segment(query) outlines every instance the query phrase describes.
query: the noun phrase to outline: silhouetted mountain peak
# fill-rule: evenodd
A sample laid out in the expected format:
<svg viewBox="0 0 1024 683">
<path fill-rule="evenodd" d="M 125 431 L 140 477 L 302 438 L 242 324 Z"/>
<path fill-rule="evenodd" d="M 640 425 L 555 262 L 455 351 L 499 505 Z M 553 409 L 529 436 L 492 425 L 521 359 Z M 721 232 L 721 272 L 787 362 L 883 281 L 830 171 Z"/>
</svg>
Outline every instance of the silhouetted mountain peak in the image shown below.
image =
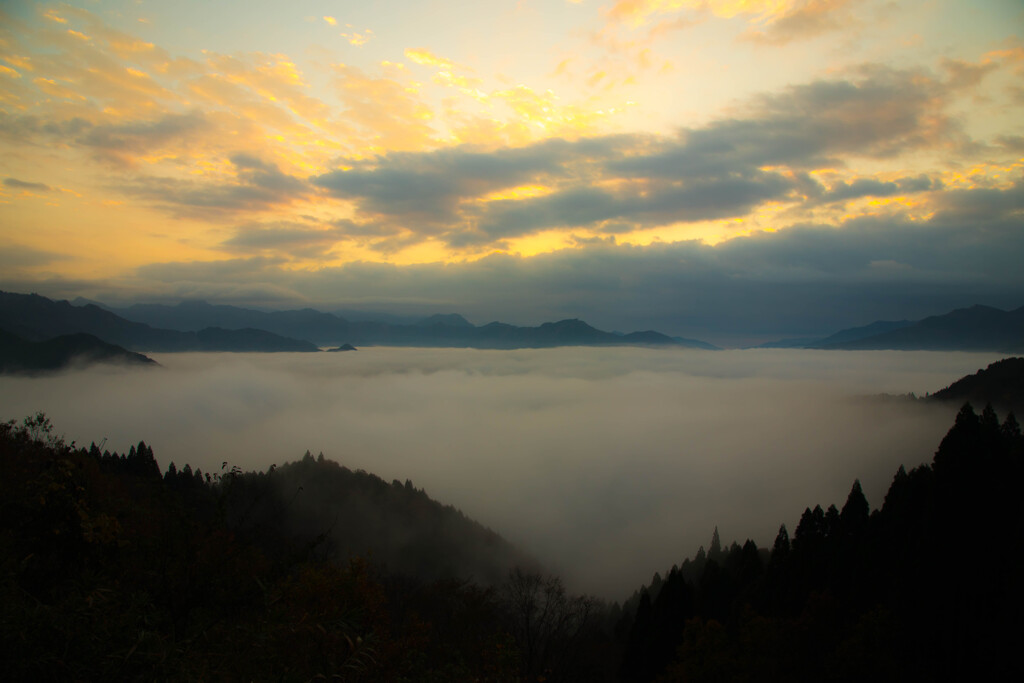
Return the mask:
<svg viewBox="0 0 1024 683">
<path fill-rule="evenodd" d="M 598 330 L 582 320 L 575 318 L 565 319 L 554 322 L 548 322 L 544 323 L 539 327 L 542 329 L 554 329 L 562 331 L 569 331 L 588 332 L 592 331 L 597 332 Z"/>
</svg>

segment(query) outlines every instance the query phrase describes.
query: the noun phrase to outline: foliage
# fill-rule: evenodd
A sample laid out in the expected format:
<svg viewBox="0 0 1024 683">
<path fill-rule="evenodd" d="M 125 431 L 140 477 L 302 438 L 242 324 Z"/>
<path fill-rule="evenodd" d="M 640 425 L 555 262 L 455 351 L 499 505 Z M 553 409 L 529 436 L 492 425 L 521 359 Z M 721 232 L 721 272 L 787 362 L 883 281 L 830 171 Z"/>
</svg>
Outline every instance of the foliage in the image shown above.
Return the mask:
<svg viewBox="0 0 1024 683">
<path fill-rule="evenodd" d="M 932 464 L 897 472 L 881 509 L 871 512 L 859 482 L 855 482 L 841 511 L 833 506 L 806 508 L 791 541 L 783 525 L 769 554 L 748 542 L 742 547 L 735 544 L 718 561 L 703 553 L 672 570 L 655 597 L 645 592 L 634 613 L 623 618 L 626 645 L 620 675 L 628 681 L 732 681 L 755 680 L 820 681 L 903 680 L 1018 680 L 1024 677 L 1024 665 L 1016 654 L 1019 614 L 1024 598 L 1019 578 L 1024 568 L 1024 502 L 1016 489 L 1024 471 L 1024 440 L 1012 414 L 1001 425 L 990 405 L 979 417 L 967 403 L 939 447 Z M 711 547 L 718 547 L 717 529 Z"/>
<path fill-rule="evenodd" d="M 161 474 L 152 449 L 142 441 L 123 455 L 64 443 L 44 414 L 0 424 L 0 657 L 9 680 L 444 681 L 696 681 L 1021 680 L 1024 666 L 1016 655 L 1019 610 L 1024 603 L 1024 501 L 1016 489 L 1024 474 L 1024 439 L 1015 418 L 964 406 L 929 465 L 897 472 L 881 507 L 873 511 L 856 481 L 842 506 L 807 506 L 792 537 L 782 525 L 770 551 L 752 543 L 724 545 L 716 528 L 708 547 L 636 592 L 621 608 L 567 593 L 560 579 L 527 565 L 512 569 L 500 580 L 486 580 L 514 555 L 499 537 L 406 482 L 391 482 L 307 454 L 299 461 L 255 473 L 228 466 L 208 474 L 172 464 Z M 459 574 L 476 566 L 478 583 Z M 386 561 L 360 552 L 379 548 Z M 500 562 L 485 559 L 496 548 Z"/>
<path fill-rule="evenodd" d="M 172 466 L 161 476 L 151 449 L 142 442 L 123 455 L 68 445 L 54 435 L 49 420 L 41 413 L 21 422 L 0 423 L 0 653 L 7 680 L 341 680 L 364 681 L 429 680 L 514 680 L 519 648 L 506 629 L 505 607 L 496 591 L 461 582 L 396 577 L 359 558 L 336 562 L 317 554 L 317 544 L 283 535 L 256 538 L 262 527 L 252 524 L 251 482 L 276 478 L 274 470 L 259 475 L 226 469 L 215 477 Z"/>
</svg>

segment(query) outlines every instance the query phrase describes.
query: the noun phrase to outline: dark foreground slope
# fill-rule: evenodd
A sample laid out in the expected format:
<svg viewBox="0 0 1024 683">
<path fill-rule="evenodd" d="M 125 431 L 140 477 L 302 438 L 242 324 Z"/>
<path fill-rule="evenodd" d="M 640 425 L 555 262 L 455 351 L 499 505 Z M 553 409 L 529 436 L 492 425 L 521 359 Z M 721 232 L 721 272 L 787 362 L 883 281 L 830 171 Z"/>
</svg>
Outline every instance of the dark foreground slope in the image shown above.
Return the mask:
<svg viewBox="0 0 1024 683">
<path fill-rule="evenodd" d="M 99 363 L 111 364 L 155 366 L 156 362 L 144 355 L 128 351 L 122 347 L 107 343 L 91 335 L 83 333 L 60 336 L 37 342 L 22 339 L 16 335 L 0 330 L 0 374 L 33 374 L 58 371 L 73 366 L 77 367 Z"/>
<path fill-rule="evenodd" d="M 792 536 L 783 525 L 771 548 L 721 543 L 716 529 L 710 546 L 640 589 L 621 610 L 567 594 L 557 578 L 515 569 L 497 586 L 485 585 L 487 570 L 474 571 L 478 583 L 454 577 L 468 566 L 501 566 L 511 549 L 495 535 L 406 483 L 384 481 L 311 456 L 259 474 L 226 469 L 214 477 L 170 466 L 162 476 L 150 449 L 143 442 L 123 456 L 66 445 L 54 437 L 44 416 L 0 424 L 0 659 L 10 680 L 465 681 L 866 681 L 1024 680 L 1024 663 L 1018 655 L 1024 568 L 1024 439 L 1015 418 L 964 406 L 928 465 L 898 470 L 880 508 L 873 510 L 856 481 L 843 505 L 806 507 Z"/>
<path fill-rule="evenodd" d="M 545 670 L 552 680 L 602 681 L 615 669 L 597 602 L 568 595 L 557 578 L 522 569 L 506 573 L 498 586 L 484 581 L 518 554 L 499 537 L 408 484 L 392 483 L 312 457 L 258 474 L 229 470 L 214 477 L 171 465 L 162 476 L 150 448 L 142 442 L 123 456 L 70 446 L 53 437 L 48 420 L 43 415 L 0 425 L 0 658 L 5 680 L 419 681 L 534 680 Z M 456 573 L 472 570 L 476 583 Z"/>
<path fill-rule="evenodd" d="M 1024 663 L 1019 656 L 1020 615 L 1024 605 L 1024 500 L 1018 492 L 1024 471 L 1024 439 L 1012 415 L 1001 422 L 989 407 L 979 416 L 966 404 L 936 452 L 933 464 L 898 471 L 880 509 L 872 511 L 856 481 L 843 507 L 805 509 L 792 539 L 783 525 L 771 549 L 759 549 L 753 542 L 722 548 L 716 532 L 711 545 L 638 592 L 627 604 L 627 615 L 619 625 L 625 647 L 620 676 L 624 681 L 867 681 L 1023 680 Z"/>
</svg>

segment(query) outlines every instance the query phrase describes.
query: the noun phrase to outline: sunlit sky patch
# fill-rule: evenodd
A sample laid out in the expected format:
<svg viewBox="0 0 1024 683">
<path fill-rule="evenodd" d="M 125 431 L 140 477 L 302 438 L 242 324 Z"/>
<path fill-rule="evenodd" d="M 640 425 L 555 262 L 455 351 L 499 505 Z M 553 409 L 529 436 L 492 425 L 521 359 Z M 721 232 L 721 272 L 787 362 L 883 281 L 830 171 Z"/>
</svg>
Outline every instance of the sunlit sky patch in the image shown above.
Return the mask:
<svg viewBox="0 0 1024 683">
<path fill-rule="evenodd" d="M 729 278 L 742 271 L 750 282 L 776 279 L 781 269 L 834 281 L 835 268 L 815 256 L 823 239 L 847 251 L 845 282 L 878 279 L 870 263 L 903 263 L 902 277 L 943 282 L 979 263 L 973 286 L 1024 294 L 1021 277 L 985 256 L 1019 252 L 1024 185 L 1024 8 L 1016 0 L 891 2 L 880 0 L 566 0 L 491 2 L 167 2 L 98 0 L 72 3 L 7 2 L 0 9 L 0 256 L 3 288 L 127 301 L 196 296 L 274 305 L 419 299 L 424 305 L 485 308 L 474 279 L 499 257 L 509 283 L 554 262 L 581 275 L 564 313 L 588 309 L 583 282 L 643 256 L 710 246 L 704 267 Z M 415 290 L 379 292 L 348 286 L 356 269 L 416 267 Z M 963 264 L 938 252 L 968 248 Z M 666 292 L 679 283 L 649 284 Z M 152 272 L 193 274 L 153 278 Z M 695 267 L 682 255 L 679 269 Z M 454 284 L 466 275 L 464 294 Z"/>
</svg>

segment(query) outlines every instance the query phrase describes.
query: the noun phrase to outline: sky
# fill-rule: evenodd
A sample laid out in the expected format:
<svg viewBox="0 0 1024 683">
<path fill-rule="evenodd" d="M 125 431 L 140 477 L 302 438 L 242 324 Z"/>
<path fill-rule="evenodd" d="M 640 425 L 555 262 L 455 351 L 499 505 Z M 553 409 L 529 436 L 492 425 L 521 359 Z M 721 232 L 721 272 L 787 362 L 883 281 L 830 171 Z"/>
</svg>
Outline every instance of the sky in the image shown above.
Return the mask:
<svg viewBox="0 0 1024 683">
<path fill-rule="evenodd" d="M 164 470 L 170 462 L 217 474 L 223 463 L 257 471 L 301 458 L 306 450 L 390 481 L 409 479 L 434 499 L 457 508 L 509 540 L 563 578 L 571 590 L 622 601 L 640 586 L 708 546 L 716 525 L 724 542 L 751 540 L 769 548 L 783 522 L 792 534 L 805 507 L 842 505 L 857 478 L 872 508 L 879 508 L 900 464 L 908 470 L 931 459 L 960 406 L 865 398 L 880 393 L 934 392 L 1000 358 L 998 354 L 876 351 L 754 350 L 703 351 L 687 349 L 571 348 L 507 350 L 376 348 L 343 354 L 158 354 L 159 368 L 99 366 L 40 377 L 0 377 L 0 417 L 19 419 L 43 410 L 66 440 L 122 452 L 144 439 Z"/>
<path fill-rule="evenodd" d="M 655 329 L 725 344 L 815 334 L 882 319 L 915 319 L 978 303 L 1009 309 L 1024 305 L 1024 4 L 1016 0 L 764 0 L 329 1 L 123 0 L 45 3 L 4 0 L 0 5 L 0 289 L 72 299 L 80 296 L 116 305 L 196 299 L 268 308 L 356 308 L 418 313 L 459 312 L 478 325 L 495 319 L 522 325 L 578 316 L 603 329 Z"/>
</svg>

